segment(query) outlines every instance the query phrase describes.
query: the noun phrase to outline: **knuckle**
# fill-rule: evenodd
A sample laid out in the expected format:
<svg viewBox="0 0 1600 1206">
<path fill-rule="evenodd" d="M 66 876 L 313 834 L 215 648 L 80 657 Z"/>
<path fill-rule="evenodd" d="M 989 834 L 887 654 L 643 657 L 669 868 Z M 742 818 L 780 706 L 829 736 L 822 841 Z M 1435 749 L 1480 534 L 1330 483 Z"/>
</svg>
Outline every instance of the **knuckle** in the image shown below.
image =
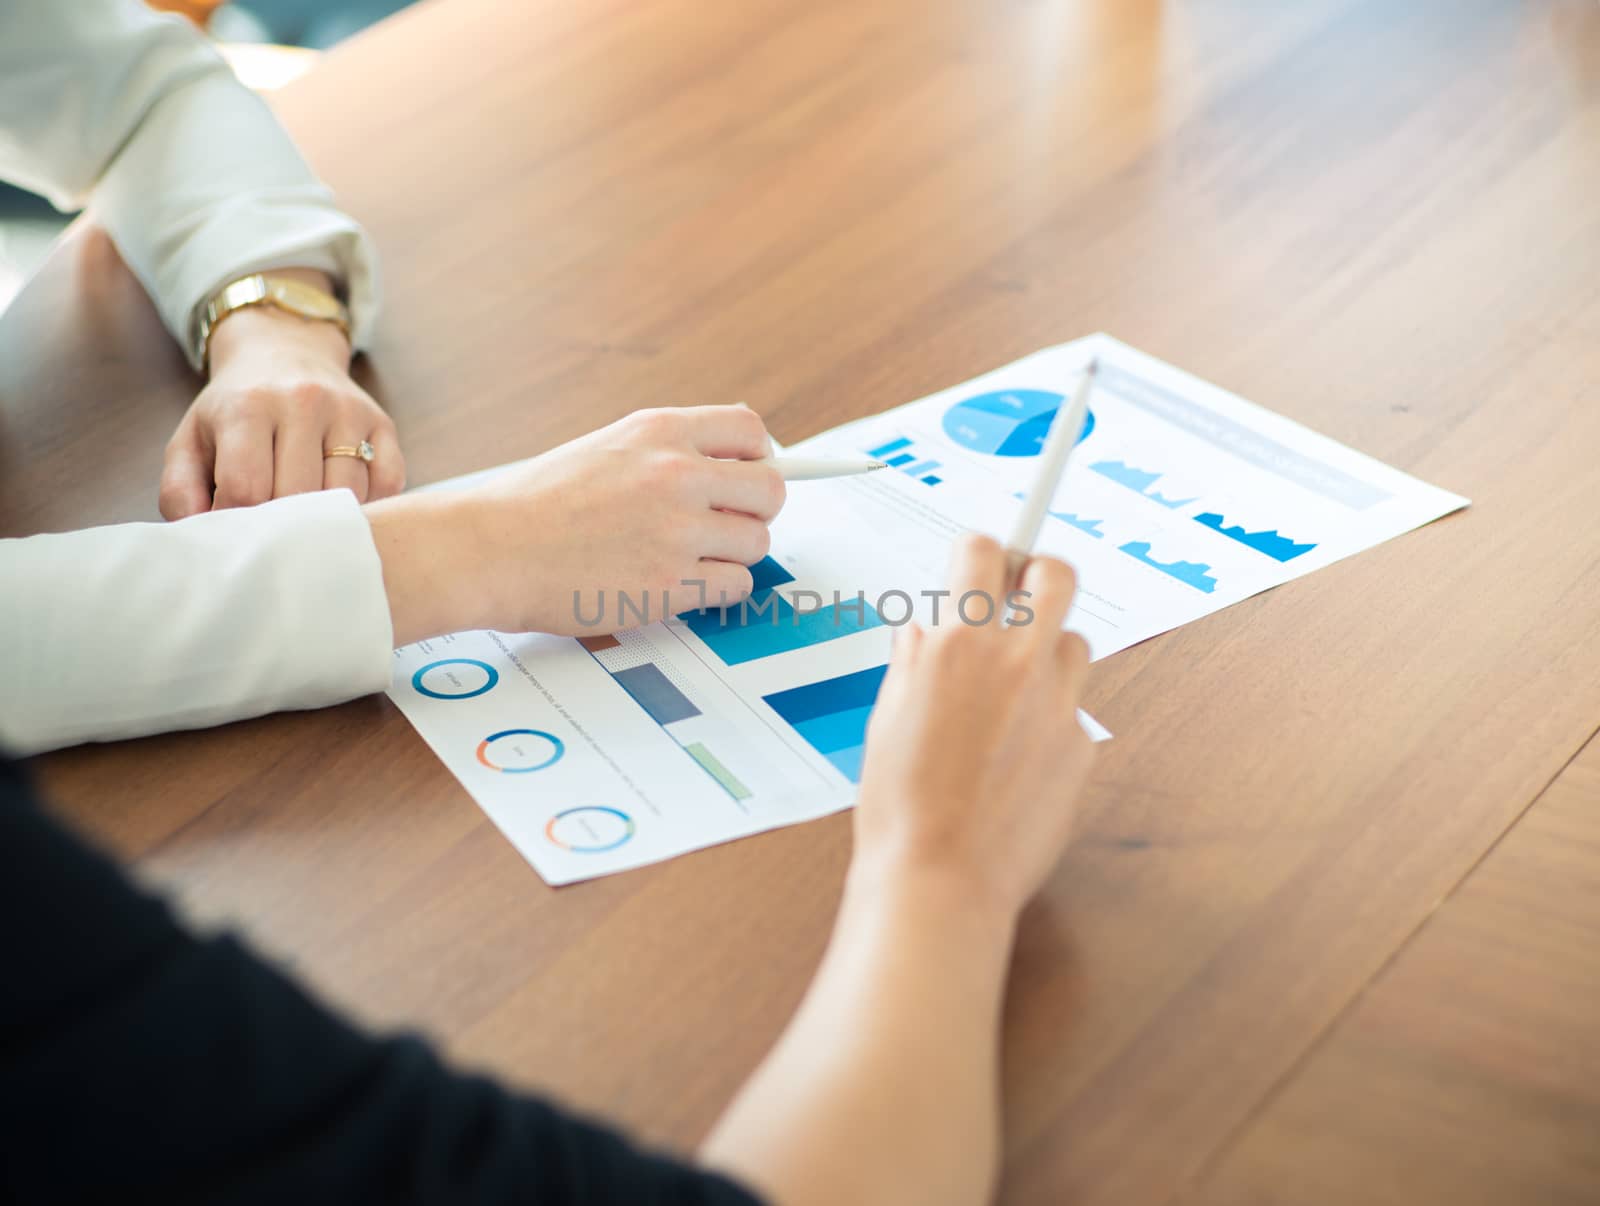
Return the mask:
<svg viewBox="0 0 1600 1206">
<path fill-rule="evenodd" d="M 753 588 L 753 577 L 750 570 L 744 566 L 729 564 L 721 568 L 713 575 L 708 575 L 707 592 L 708 601 L 720 606 L 724 599 L 731 603 L 749 597 Z"/>
<path fill-rule="evenodd" d="M 682 415 L 672 408 L 652 408 L 636 412 L 629 420 L 643 438 L 655 442 L 674 442 L 684 435 L 684 421 Z"/>
<path fill-rule="evenodd" d="M 770 438 L 763 418 L 753 410 L 743 406 L 732 407 L 738 414 L 738 420 L 745 429 L 741 434 L 750 439 L 754 444 Z"/>
<path fill-rule="evenodd" d="M 683 569 L 695 560 L 693 551 L 686 540 L 675 539 L 662 542 L 645 558 L 644 566 L 647 578 L 659 585 L 674 583 L 682 574 Z"/>
<path fill-rule="evenodd" d="M 272 384 L 253 384 L 234 394 L 220 398 L 214 413 L 214 427 L 220 428 L 243 421 L 265 421 L 275 423 L 294 414 L 295 405 L 289 391 Z"/>
<path fill-rule="evenodd" d="M 781 511 L 787 500 L 787 488 L 781 472 L 774 467 L 766 466 L 762 469 L 766 482 L 768 513 L 775 516 Z"/>
<path fill-rule="evenodd" d="M 263 501 L 270 495 L 271 487 L 270 479 L 260 472 L 231 468 L 218 471 L 216 482 L 217 494 L 224 501 L 236 504 L 251 504 Z"/>
<path fill-rule="evenodd" d="M 685 566 L 692 568 L 698 566 L 703 558 L 713 554 L 712 542 L 703 528 L 695 525 L 691 531 L 691 525 L 680 525 L 681 530 L 675 531 L 665 543 L 673 559 L 675 569 Z"/>
<path fill-rule="evenodd" d="M 763 524 L 758 523 L 753 534 L 753 546 L 756 551 L 752 563 L 762 560 L 770 553 L 772 541 L 770 530 Z"/>
<path fill-rule="evenodd" d="M 328 395 L 342 414 L 358 420 L 369 435 L 379 432 L 391 425 L 387 415 L 366 395 L 356 388 L 328 390 Z"/>
<path fill-rule="evenodd" d="M 318 382 L 305 381 L 294 383 L 286 392 L 286 403 L 291 413 L 303 417 L 319 415 L 329 404 L 331 399 L 330 392 Z"/>
<path fill-rule="evenodd" d="M 1077 632 L 1066 631 L 1061 634 L 1061 656 L 1067 667 L 1075 672 L 1087 667 L 1090 662 L 1090 648 L 1085 638 Z"/>
<path fill-rule="evenodd" d="M 666 490 L 678 490 L 684 488 L 695 479 L 699 466 L 697 459 L 677 450 L 661 449 L 651 455 L 648 465 L 648 479 L 658 488 Z"/>
<path fill-rule="evenodd" d="M 1069 593 L 1075 592 L 1077 583 L 1077 572 L 1071 564 L 1055 558 L 1049 558 L 1046 563 L 1059 589 Z"/>
<path fill-rule="evenodd" d="M 959 547 L 962 553 L 971 556 L 987 556 L 996 554 L 1001 550 L 998 541 L 985 533 L 969 531 L 962 535 L 959 542 Z"/>
<path fill-rule="evenodd" d="M 270 412 L 275 410 L 284 392 L 274 385 L 266 384 L 253 384 L 244 389 L 238 396 L 238 408 L 248 413 Z"/>
<path fill-rule="evenodd" d="M 1076 572 L 1070 565 L 1056 558 L 1044 557 L 1038 563 L 1042 585 L 1050 592 L 1069 596 L 1076 591 Z"/>
</svg>

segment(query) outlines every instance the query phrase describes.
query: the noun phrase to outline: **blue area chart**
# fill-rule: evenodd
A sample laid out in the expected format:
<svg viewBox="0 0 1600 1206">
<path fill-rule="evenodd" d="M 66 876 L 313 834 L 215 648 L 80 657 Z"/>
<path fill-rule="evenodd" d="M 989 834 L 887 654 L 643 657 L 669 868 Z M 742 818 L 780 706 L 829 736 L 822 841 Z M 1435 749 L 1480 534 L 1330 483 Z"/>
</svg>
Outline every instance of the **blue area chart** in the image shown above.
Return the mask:
<svg viewBox="0 0 1600 1206">
<path fill-rule="evenodd" d="M 1055 392 L 1029 389 L 1015 389 L 990 392 L 958 402 L 945 413 L 942 423 L 945 434 L 959 445 L 984 454 L 1006 457 L 1026 457 L 1039 455 L 1064 395 Z M 1079 444 L 1093 432 L 1096 421 L 1094 412 L 1089 410 Z"/>
<path fill-rule="evenodd" d="M 1105 533 L 1101 528 L 1103 520 L 1096 518 L 1090 518 L 1082 517 L 1073 512 L 1053 511 L 1046 512 L 1052 517 L 1096 538 L 1104 538 Z M 1013 497 L 1019 500 L 1025 500 L 1026 495 L 1020 492 L 1016 492 Z"/>
<path fill-rule="evenodd" d="M 1157 472 L 1149 472 L 1132 467 L 1121 461 L 1099 461 L 1089 467 L 1094 472 L 1135 492 L 1168 509 L 1175 509 L 1196 501 L 1194 497 L 1183 499 L 1168 498 L 1153 488 L 1163 475 Z"/>
<path fill-rule="evenodd" d="M 1237 542 L 1260 552 L 1280 562 L 1287 562 L 1315 548 L 1316 543 L 1297 543 L 1273 530 L 1251 532 L 1239 525 L 1224 526 L 1224 517 L 1218 513 L 1209 512 L 1194 516 L 1196 522 L 1208 527 Z"/>
<path fill-rule="evenodd" d="M 1146 541 L 1134 541 L 1120 546 L 1120 551 L 1165 574 L 1197 590 L 1207 593 L 1214 593 L 1219 581 L 1210 574 L 1211 565 L 1180 560 L 1169 563 L 1158 561 L 1151 556 L 1151 544 Z"/>
<path fill-rule="evenodd" d="M 1084 518 L 1072 513 L 1051 511 L 1051 516 L 1095 538 L 1104 538 L 1105 532 L 1101 530 L 1102 519 Z"/>
</svg>

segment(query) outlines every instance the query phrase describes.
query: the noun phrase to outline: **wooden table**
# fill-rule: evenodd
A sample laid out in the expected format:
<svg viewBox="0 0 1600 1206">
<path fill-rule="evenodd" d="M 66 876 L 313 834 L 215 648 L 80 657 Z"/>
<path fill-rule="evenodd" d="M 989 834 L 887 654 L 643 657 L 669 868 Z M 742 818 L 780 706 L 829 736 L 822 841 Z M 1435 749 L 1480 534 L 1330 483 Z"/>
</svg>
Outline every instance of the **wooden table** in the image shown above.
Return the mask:
<svg viewBox="0 0 1600 1206">
<path fill-rule="evenodd" d="M 1005 1029 L 1006 1202 L 1593 1202 L 1600 1189 L 1600 666 L 1600 8 L 1574 0 L 1297 1 L 1012 0 L 449 1 L 415 9 L 340 50 L 278 102 L 306 152 L 385 248 L 389 312 L 365 377 L 397 418 L 418 484 L 545 448 L 645 403 L 749 399 L 784 441 L 913 398 L 1052 343 L 1101 328 L 1476 502 L 1472 510 L 1096 665 L 1087 703 L 1116 733 L 1082 807 L 1081 837 L 1022 929 Z M 848 853 L 847 819 L 820 821 L 557 893 L 542 884 L 384 699 L 48 758 L 42 774 L 70 811 L 206 920 L 228 920 L 371 1022 L 421 1027 L 456 1054 L 677 1145 L 691 1145 L 781 1028 L 821 950 Z M 112 252 L 86 236 L 66 245 L 0 324 L 0 532 L 152 518 L 161 445 L 195 387 Z"/>
</svg>

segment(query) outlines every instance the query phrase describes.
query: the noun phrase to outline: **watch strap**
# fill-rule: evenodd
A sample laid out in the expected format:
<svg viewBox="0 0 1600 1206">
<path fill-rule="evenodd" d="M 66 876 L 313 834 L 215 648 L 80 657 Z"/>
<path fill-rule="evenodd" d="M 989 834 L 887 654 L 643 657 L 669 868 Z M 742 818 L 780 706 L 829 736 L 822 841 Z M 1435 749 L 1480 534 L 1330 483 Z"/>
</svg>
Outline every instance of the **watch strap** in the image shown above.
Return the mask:
<svg viewBox="0 0 1600 1206">
<path fill-rule="evenodd" d="M 225 285 L 212 296 L 200 310 L 196 340 L 201 367 L 208 368 L 211 337 L 219 324 L 232 313 L 254 306 L 267 305 L 310 321 L 333 322 L 348 339 L 350 332 L 350 317 L 348 309 L 341 300 L 324 290 L 294 278 L 262 273 L 237 278 Z"/>
</svg>

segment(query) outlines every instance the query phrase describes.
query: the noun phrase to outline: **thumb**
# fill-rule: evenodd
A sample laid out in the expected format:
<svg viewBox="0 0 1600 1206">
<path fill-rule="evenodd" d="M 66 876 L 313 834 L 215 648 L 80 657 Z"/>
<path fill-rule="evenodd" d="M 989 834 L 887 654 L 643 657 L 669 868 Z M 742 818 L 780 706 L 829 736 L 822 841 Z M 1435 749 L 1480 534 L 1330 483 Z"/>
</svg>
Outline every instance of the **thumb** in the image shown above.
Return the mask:
<svg viewBox="0 0 1600 1206">
<path fill-rule="evenodd" d="M 194 427 L 190 426 L 179 431 L 167 448 L 160 482 L 159 503 L 160 512 L 165 519 L 173 520 L 208 511 L 212 502 L 212 456 L 202 444 Z"/>
</svg>

